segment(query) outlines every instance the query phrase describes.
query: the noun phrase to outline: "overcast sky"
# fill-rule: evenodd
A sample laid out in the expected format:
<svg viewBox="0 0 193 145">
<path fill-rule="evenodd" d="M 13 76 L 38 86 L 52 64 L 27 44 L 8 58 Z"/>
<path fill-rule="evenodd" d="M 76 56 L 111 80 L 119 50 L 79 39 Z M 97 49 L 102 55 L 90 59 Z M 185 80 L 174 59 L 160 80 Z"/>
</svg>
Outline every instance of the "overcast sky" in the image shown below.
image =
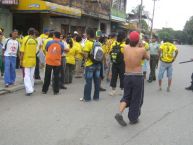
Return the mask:
<svg viewBox="0 0 193 145">
<path fill-rule="evenodd" d="M 192 16 L 193 16 L 193 0 L 158 0 L 156 3 L 156 7 L 154 23 L 154 28 L 170 27 L 176 30 L 183 30 L 185 24 L 188 19 Z M 133 9 L 132 8 L 136 7 L 136 5 L 140 4 L 141 0 L 127 0 L 127 12 L 129 12 Z M 150 12 L 151 16 L 152 15 L 153 5 L 153 0 L 143 0 L 145 6 L 145 10 Z"/>
</svg>

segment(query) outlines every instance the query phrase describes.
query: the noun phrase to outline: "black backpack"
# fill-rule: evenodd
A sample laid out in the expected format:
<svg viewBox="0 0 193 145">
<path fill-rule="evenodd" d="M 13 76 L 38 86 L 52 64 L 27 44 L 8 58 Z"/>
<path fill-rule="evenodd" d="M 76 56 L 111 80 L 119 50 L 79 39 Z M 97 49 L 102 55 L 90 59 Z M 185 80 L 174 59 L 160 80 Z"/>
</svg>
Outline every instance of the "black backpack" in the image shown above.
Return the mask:
<svg viewBox="0 0 193 145">
<path fill-rule="evenodd" d="M 115 46 L 113 46 L 111 53 L 110 51 L 110 56 L 112 63 L 117 64 L 119 64 L 123 62 L 124 60 L 123 53 L 121 51 L 121 44 L 118 45 L 117 42 Z"/>
</svg>

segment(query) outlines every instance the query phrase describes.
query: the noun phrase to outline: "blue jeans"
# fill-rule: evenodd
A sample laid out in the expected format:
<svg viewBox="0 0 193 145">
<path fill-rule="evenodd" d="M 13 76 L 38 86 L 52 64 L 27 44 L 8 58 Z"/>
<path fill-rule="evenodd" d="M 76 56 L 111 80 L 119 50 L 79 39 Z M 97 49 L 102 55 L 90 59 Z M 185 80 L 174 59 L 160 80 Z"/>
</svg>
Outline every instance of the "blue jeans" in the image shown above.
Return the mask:
<svg viewBox="0 0 193 145">
<path fill-rule="evenodd" d="M 101 65 L 99 64 L 94 64 L 90 66 L 85 68 L 85 77 L 86 83 L 84 89 L 84 100 L 86 101 L 90 101 L 91 99 L 92 82 L 93 79 L 94 81 L 95 89 L 93 98 L 94 100 L 98 100 L 99 99 L 99 95 L 100 81 L 100 71 Z"/>
<path fill-rule="evenodd" d="M 10 85 L 14 83 L 15 83 L 16 75 L 16 71 L 15 73 L 16 67 L 16 57 L 12 56 L 5 56 L 5 65 L 4 80 L 6 85 Z"/>
</svg>

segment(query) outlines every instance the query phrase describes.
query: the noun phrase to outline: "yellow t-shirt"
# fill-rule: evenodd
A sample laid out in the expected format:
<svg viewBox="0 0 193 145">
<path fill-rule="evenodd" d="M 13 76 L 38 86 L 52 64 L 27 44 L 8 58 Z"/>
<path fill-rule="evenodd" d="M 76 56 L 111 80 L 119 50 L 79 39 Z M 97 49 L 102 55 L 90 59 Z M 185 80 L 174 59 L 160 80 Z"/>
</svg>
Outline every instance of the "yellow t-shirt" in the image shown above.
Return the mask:
<svg viewBox="0 0 193 145">
<path fill-rule="evenodd" d="M 145 50 L 148 51 L 149 51 L 149 45 L 146 41 L 145 43 Z"/>
<path fill-rule="evenodd" d="M 105 54 L 109 54 L 110 53 L 112 44 L 114 44 L 116 40 L 114 39 L 108 39 L 105 45 L 106 46 L 105 49 Z"/>
<path fill-rule="evenodd" d="M 24 54 L 23 58 L 23 62 L 22 66 L 25 67 L 35 67 L 36 63 L 36 58 L 37 44 L 38 46 L 36 39 L 35 39 L 30 36 L 26 36 L 25 38 L 24 36 L 23 42 L 21 47 L 20 52 L 23 52 Z"/>
<path fill-rule="evenodd" d="M 161 61 L 169 63 L 173 61 L 174 59 L 174 54 L 177 50 L 176 46 L 174 44 L 167 42 L 165 43 L 164 43 L 160 46 L 161 54 Z"/>
<path fill-rule="evenodd" d="M 75 58 L 78 52 L 76 47 L 74 44 L 72 48 L 69 47 L 69 51 L 66 55 L 66 61 L 68 64 L 72 64 L 75 65 L 76 63 Z"/>
<path fill-rule="evenodd" d="M 43 46 L 42 49 L 44 53 L 45 55 L 46 53 L 46 46 L 49 41 L 53 40 L 53 38 L 48 38 L 43 42 Z"/>
<path fill-rule="evenodd" d="M 46 39 L 48 38 L 48 35 L 44 34 L 42 34 L 41 33 L 40 38 L 45 40 Z"/>
<path fill-rule="evenodd" d="M 77 52 L 76 59 L 83 60 L 83 56 L 82 51 L 83 48 L 81 44 L 77 42 L 74 43 L 74 44 L 77 50 Z"/>
<path fill-rule="evenodd" d="M 85 48 L 84 46 L 83 51 L 89 54 L 93 47 L 93 43 L 95 43 L 89 40 L 88 39 L 85 43 Z M 93 65 L 93 63 L 90 58 L 89 60 L 89 57 L 88 57 L 85 63 L 86 68 L 87 67 Z"/>
</svg>

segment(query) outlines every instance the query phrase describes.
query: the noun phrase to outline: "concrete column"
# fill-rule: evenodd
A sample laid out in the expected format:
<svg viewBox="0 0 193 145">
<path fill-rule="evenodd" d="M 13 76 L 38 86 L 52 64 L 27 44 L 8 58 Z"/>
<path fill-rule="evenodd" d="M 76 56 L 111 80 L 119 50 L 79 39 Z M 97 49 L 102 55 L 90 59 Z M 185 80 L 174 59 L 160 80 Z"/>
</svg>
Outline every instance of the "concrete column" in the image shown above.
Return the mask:
<svg viewBox="0 0 193 145">
<path fill-rule="evenodd" d="M 1 26 L 4 30 L 4 35 L 7 37 L 9 37 L 9 35 L 11 32 L 13 28 L 13 16 L 11 12 L 8 10 L 10 9 L 0 8 L 0 28 Z"/>
</svg>

